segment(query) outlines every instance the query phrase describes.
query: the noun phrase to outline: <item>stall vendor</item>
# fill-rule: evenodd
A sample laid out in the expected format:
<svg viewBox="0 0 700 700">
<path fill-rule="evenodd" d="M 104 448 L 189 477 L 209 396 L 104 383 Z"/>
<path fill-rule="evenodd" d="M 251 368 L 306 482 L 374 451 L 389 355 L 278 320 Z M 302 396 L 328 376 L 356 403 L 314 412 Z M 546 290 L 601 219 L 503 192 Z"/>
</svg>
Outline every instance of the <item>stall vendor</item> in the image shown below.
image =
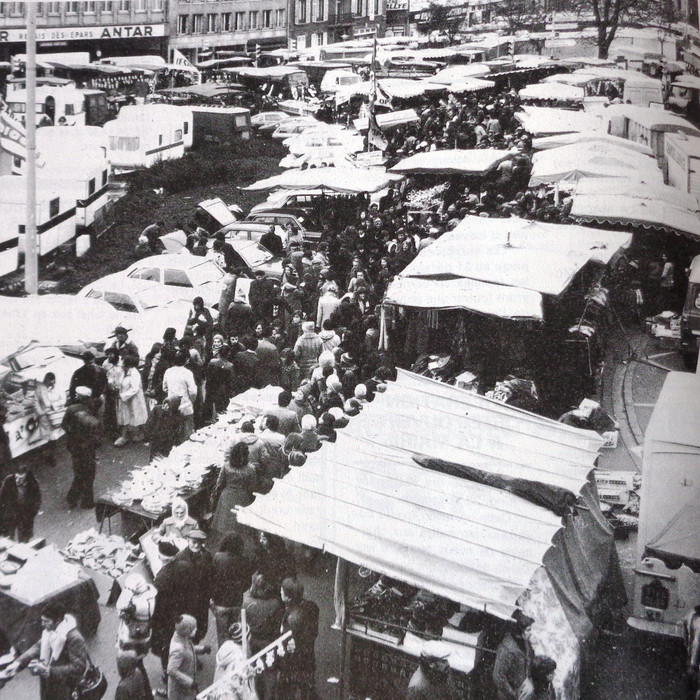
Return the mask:
<svg viewBox="0 0 700 700">
<path fill-rule="evenodd" d="M 187 537 L 189 533 L 199 527 L 197 522 L 194 518 L 189 517 L 188 504 L 182 497 L 175 497 L 172 502 L 171 511 L 172 515 L 164 520 L 153 537 L 154 541 L 159 542 L 165 540 L 173 543 L 181 550 L 187 546 Z"/>
</svg>

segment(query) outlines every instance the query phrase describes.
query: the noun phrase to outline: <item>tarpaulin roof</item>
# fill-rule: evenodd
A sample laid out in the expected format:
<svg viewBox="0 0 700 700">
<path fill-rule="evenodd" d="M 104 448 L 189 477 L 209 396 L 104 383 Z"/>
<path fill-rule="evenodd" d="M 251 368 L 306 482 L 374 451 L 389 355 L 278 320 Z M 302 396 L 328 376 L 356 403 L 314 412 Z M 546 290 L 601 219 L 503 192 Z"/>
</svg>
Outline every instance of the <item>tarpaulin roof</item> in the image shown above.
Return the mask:
<svg viewBox="0 0 700 700">
<path fill-rule="evenodd" d="M 515 116 L 522 125 L 533 137 L 585 131 L 594 131 L 603 129 L 603 120 L 595 115 L 585 112 L 543 107 L 523 106 L 520 111 L 516 112 Z"/>
<path fill-rule="evenodd" d="M 415 454 L 444 458 L 490 472 L 562 488 L 577 496 L 586 489 L 601 440 L 596 434 L 575 429 L 439 383 L 401 371 L 398 378 L 339 433 L 337 441 L 308 456 L 306 463 L 276 482 L 271 492 L 239 512 L 239 522 L 315 547 L 458 602 L 507 619 L 552 546 L 552 540 L 562 528 L 562 519 L 547 509 L 501 489 L 425 469 L 413 460 Z"/>
<path fill-rule="evenodd" d="M 462 309 L 506 319 L 531 320 L 543 320 L 542 296 L 539 292 L 463 278 L 444 280 L 439 280 L 409 277 L 397 277 L 389 285 L 384 300 L 386 304 L 425 309 Z"/>
<path fill-rule="evenodd" d="M 652 150 L 647 145 L 617 136 L 598 131 L 588 131 L 554 135 L 533 139 L 533 148 L 535 151 L 546 150 L 572 144 L 589 142 L 615 145 L 650 156 L 653 155 Z"/>
<path fill-rule="evenodd" d="M 430 77 L 431 82 L 446 84 L 463 81 L 466 78 L 477 78 L 490 75 L 491 71 L 488 66 L 482 63 L 471 63 L 469 64 L 451 66 L 442 70 Z"/>
<path fill-rule="evenodd" d="M 652 198 L 650 194 L 646 199 L 629 194 L 595 194 L 593 195 L 574 195 L 571 213 L 572 218 L 583 221 L 607 224 L 628 223 L 648 228 L 656 228 L 673 233 L 686 234 L 700 241 L 700 219 L 696 211 L 692 211 L 675 205 L 671 202 Z M 633 183 L 627 183 L 628 191 L 633 188 Z"/>
<path fill-rule="evenodd" d="M 628 85 L 632 85 L 648 87 L 656 87 L 661 88 L 661 80 L 651 77 L 638 71 L 621 69 L 613 67 L 601 66 L 588 66 L 588 67 L 574 71 L 574 75 L 578 73 L 585 75 L 592 74 L 594 80 L 622 80 Z"/>
<path fill-rule="evenodd" d="M 442 91 L 446 89 L 445 85 L 437 84 L 429 80 L 416 80 L 397 78 L 387 78 L 378 80 L 378 87 L 391 97 L 402 98 L 406 99 L 423 95 L 428 92 L 435 92 Z"/>
<path fill-rule="evenodd" d="M 476 216 L 468 216 L 454 229 L 444 234 L 433 244 L 423 250 L 402 272 L 402 277 L 447 278 L 468 278 L 491 283 L 532 290 L 556 296 L 565 291 L 579 270 L 591 259 L 607 264 L 618 251 L 631 243 L 631 234 L 570 225 L 551 224 L 515 218 L 503 219 L 487 219 Z"/>
<path fill-rule="evenodd" d="M 596 78 L 592 73 L 577 72 L 575 73 L 559 73 L 544 77 L 540 82 L 545 83 L 566 84 L 566 85 L 579 87 Z"/>
<path fill-rule="evenodd" d="M 534 154 L 529 185 L 533 187 L 542 184 L 551 184 L 559 182 L 575 182 L 584 177 L 597 177 L 624 178 L 633 181 L 642 177 L 651 182 L 663 182 L 663 177 L 654 158 L 607 143 L 584 142 L 552 149 Z"/>
<path fill-rule="evenodd" d="M 475 92 L 478 91 L 493 88 L 495 85 L 495 81 L 476 78 L 465 78 L 446 84 L 448 92 L 455 93 Z"/>
<path fill-rule="evenodd" d="M 231 69 L 241 77 L 260 78 L 278 78 L 304 72 L 301 68 L 297 67 L 283 66 L 273 66 L 265 68 L 248 67 Z"/>
<path fill-rule="evenodd" d="M 650 130 L 661 131 L 683 132 L 689 134 L 700 135 L 700 131 L 692 124 L 681 116 L 660 108 L 639 106 L 628 104 L 610 105 L 605 111 L 605 115 L 609 119 L 616 117 L 624 117 Z"/>
<path fill-rule="evenodd" d="M 693 89 L 700 90 L 700 77 L 688 74 L 684 74 L 677 77 L 672 84 L 672 87 L 678 87 L 688 89 Z"/>
<path fill-rule="evenodd" d="M 646 553 L 650 556 L 655 556 L 675 566 L 686 563 L 696 570 L 700 567 L 700 519 L 700 505 L 696 502 L 688 505 L 676 515 L 654 540 L 646 545 Z M 696 498 L 700 496 L 700 491 L 696 491 Z"/>
<path fill-rule="evenodd" d="M 520 99 L 538 99 L 582 102 L 585 96 L 584 88 L 562 83 L 550 82 L 552 83 L 537 83 L 528 85 L 519 90 L 519 94 Z"/>
<path fill-rule="evenodd" d="M 349 193 L 370 193 L 379 191 L 393 184 L 396 180 L 401 179 L 401 175 L 393 175 L 386 173 L 383 169 L 363 170 L 360 177 L 355 170 L 338 170 L 334 168 L 317 168 L 304 170 L 293 169 L 272 177 L 261 180 L 241 189 L 252 191 L 278 188 L 293 189 L 326 189 Z"/>
<path fill-rule="evenodd" d="M 694 195 L 683 192 L 671 186 L 660 183 L 655 177 L 651 182 L 640 177 L 632 183 L 618 178 L 613 179 L 607 178 L 583 178 L 577 184 L 574 190 L 574 196 L 582 196 L 621 195 L 641 199 L 651 199 L 662 200 L 674 206 L 694 212 L 700 210 L 698 198 Z"/>
<path fill-rule="evenodd" d="M 504 160 L 512 156 L 511 151 L 500 149 L 475 149 L 467 150 L 455 149 L 453 150 L 441 150 L 417 153 L 402 160 L 391 168 L 390 172 L 406 174 L 483 174 L 491 170 Z"/>
</svg>

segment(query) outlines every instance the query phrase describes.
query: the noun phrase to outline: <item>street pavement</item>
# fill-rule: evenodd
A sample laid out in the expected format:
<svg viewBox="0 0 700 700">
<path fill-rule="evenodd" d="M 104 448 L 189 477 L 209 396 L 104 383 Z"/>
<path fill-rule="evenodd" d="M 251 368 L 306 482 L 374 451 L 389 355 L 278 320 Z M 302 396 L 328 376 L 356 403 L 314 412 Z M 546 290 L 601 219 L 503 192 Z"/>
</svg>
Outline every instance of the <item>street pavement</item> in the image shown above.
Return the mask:
<svg viewBox="0 0 700 700">
<path fill-rule="evenodd" d="M 630 471 L 639 470 L 644 432 L 668 369 L 684 370 L 679 355 L 640 332 L 620 330 L 613 335 L 602 380 L 601 392 L 603 405 L 622 423 L 621 439 L 617 447 L 601 456 L 600 465 L 603 469 Z M 587 651 L 589 662 L 581 684 L 583 700 L 675 700 L 683 697 L 681 681 L 683 649 L 676 641 L 636 634 L 623 625 L 619 634 L 599 634 Z M 36 522 L 36 534 L 62 548 L 77 532 L 96 526 L 94 511 L 68 510 L 65 499 L 71 478 L 70 457 L 62 446 L 58 452 L 58 464 L 53 469 L 37 461 L 33 466 L 42 486 L 44 504 Z M 337 700 L 339 695 L 337 679 L 340 674 L 340 633 L 332 630 L 334 563 L 333 557 L 323 555 L 313 571 L 300 574 L 309 595 L 321 608 L 320 633 L 316 648 L 318 664 L 317 682 L 320 700 Z M 133 466 L 147 463 L 148 451 L 144 445 L 130 445 L 121 450 L 106 444 L 100 451 L 95 491 L 98 495 L 116 486 Z M 106 698 L 112 698 L 117 681 L 115 662 L 115 644 L 118 619 L 113 608 L 101 606 L 102 621 L 96 635 L 88 641 L 91 658 L 106 673 L 110 686 Z M 37 700 L 39 696 L 38 682 L 25 671 L 0 692 L 0 696 L 9 700 Z M 634 562 L 634 536 L 618 543 L 618 551 L 628 594 L 631 599 Z M 149 655 L 146 665 L 153 687 L 160 687 L 160 664 L 154 657 Z M 213 656 L 204 660 L 200 687 L 204 687 L 213 679 Z M 206 641 L 216 648 L 213 620 Z"/>
</svg>

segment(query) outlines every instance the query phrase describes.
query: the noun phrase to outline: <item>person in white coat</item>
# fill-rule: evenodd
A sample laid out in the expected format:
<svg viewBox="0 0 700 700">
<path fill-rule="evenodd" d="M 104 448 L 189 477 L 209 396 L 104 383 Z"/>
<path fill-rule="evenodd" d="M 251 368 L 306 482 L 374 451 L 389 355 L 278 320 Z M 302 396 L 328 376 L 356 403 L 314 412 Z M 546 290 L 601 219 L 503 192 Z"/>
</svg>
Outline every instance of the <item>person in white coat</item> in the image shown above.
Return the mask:
<svg viewBox="0 0 700 700">
<path fill-rule="evenodd" d="M 117 447 L 122 447 L 132 440 L 137 442 L 143 439 L 143 430 L 148 418 L 148 412 L 140 374 L 137 368 L 138 358 L 132 355 L 126 355 L 122 361 L 124 371 L 120 382 L 117 409 L 117 422 L 121 429 L 121 436 L 113 443 Z"/>
</svg>

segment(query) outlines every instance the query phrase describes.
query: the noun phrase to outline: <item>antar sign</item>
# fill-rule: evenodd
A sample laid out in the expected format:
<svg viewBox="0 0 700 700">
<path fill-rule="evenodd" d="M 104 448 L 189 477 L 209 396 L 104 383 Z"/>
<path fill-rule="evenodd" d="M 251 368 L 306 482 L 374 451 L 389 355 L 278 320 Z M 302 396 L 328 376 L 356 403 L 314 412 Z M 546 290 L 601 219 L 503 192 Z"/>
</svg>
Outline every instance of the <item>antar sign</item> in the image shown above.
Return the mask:
<svg viewBox="0 0 700 700">
<path fill-rule="evenodd" d="M 118 39 L 159 37 L 165 35 L 165 26 L 161 24 L 144 24 L 142 25 L 120 25 L 85 27 L 72 27 L 38 28 L 36 33 L 38 42 L 69 41 L 74 41 L 94 39 Z M 0 31 L 0 43 L 21 42 L 26 42 L 26 29 L 7 29 Z"/>
</svg>

